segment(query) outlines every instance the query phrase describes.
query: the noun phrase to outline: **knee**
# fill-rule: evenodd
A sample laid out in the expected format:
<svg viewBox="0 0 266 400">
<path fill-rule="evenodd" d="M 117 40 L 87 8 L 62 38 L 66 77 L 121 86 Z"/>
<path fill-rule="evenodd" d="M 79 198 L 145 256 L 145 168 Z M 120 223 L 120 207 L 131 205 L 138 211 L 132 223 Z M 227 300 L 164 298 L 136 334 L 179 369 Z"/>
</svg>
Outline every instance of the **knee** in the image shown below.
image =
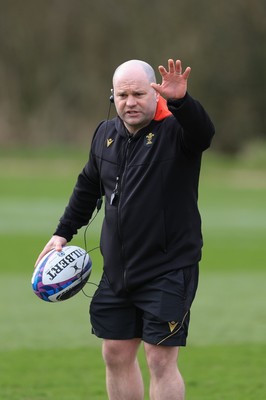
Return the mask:
<svg viewBox="0 0 266 400">
<path fill-rule="evenodd" d="M 136 351 L 134 350 L 129 346 L 128 347 L 126 343 L 121 343 L 120 341 L 112 340 L 105 340 L 103 343 L 102 351 L 102 355 L 106 366 L 111 367 L 117 367 L 129 365 L 131 363 L 135 361 L 136 357 Z"/>
<path fill-rule="evenodd" d="M 115 341 L 108 340 L 103 342 L 102 351 L 103 360 L 107 366 L 116 365 L 123 362 L 121 353 L 118 350 Z"/>
<path fill-rule="evenodd" d="M 147 352 L 146 353 L 146 357 L 149 370 L 150 370 L 151 374 L 156 375 L 161 375 L 165 369 L 165 368 L 167 365 L 167 361 L 166 357 L 163 357 L 158 354 L 158 352 L 154 351 L 149 351 Z"/>
<path fill-rule="evenodd" d="M 167 348 L 163 349 L 157 346 L 146 346 L 146 357 L 149 370 L 152 376 L 159 378 L 172 371 L 176 371 L 177 367 L 177 354 L 175 349 Z"/>
</svg>

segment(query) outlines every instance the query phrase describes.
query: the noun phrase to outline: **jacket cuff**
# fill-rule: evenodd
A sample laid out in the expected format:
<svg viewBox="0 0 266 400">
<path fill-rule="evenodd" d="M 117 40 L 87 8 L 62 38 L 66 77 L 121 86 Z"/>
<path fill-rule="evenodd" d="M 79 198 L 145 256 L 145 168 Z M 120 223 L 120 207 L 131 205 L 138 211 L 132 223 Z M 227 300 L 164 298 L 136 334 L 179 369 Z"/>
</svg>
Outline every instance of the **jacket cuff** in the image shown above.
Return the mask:
<svg viewBox="0 0 266 400">
<path fill-rule="evenodd" d="M 53 235 L 56 235 L 64 238 L 69 242 L 71 241 L 73 237 L 76 232 L 73 232 L 73 231 L 70 226 L 60 223 L 59 224 L 56 230 Z"/>
<path fill-rule="evenodd" d="M 189 96 L 187 91 L 185 95 L 183 98 L 179 99 L 168 99 L 167 101 L 167 105 L 169 109 L 172 108 L 178 109 L 178 108 L 182 107 L 182 106 L 186 101 Z"/>
</svg>

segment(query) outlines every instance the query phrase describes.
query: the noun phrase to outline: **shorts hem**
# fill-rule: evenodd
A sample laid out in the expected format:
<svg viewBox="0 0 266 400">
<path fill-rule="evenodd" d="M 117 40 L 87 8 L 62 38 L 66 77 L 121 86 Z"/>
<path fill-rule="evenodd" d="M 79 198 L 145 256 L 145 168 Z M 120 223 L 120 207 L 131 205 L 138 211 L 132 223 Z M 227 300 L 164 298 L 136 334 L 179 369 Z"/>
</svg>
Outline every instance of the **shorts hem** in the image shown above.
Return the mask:
<svg viewBox="0 0 266 400">
<path fill-rule="evenodd" d="M 180 338 L 176 340 L 158 340 L 156 341 L 144 338 L 142 338 L 143 342 L 153 345 L 159 346 L 170 347 L 186 347 L 186 339 L 180 339 Z"/>
<path fill-rule="evenodd" d="M 118 338 L 118 335 L 106 333 L 102 334 L 98 332 L 97 333 L 92 329 L 91 333 L 100 339 L 115 340 L 126 340 L 137 339 L 141 339 L 142 341 L 142 337 L 141 336 L 137 336 L 127 335 L 121 337 L 121 335 L 120 334 Z"/>
</svg>

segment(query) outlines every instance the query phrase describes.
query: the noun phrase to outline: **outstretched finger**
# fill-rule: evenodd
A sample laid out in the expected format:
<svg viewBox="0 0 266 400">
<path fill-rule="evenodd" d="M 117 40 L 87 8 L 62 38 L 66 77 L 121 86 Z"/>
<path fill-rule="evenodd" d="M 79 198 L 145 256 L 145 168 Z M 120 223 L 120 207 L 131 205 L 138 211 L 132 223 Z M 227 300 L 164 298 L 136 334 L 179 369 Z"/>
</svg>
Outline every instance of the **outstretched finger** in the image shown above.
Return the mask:
<svg viewBox="0 0 266 400">
<path fill-rule="evenodd" d="M 189 67 L 187 67 L 183 74 L 183 78 L 187 80 L 189 77 L 191 70 L 191 68 Z"/>
<path fill-rule="evenodd" d="M 175 64 L 173 59 L 169 59 L 168 62 L 168 67 L 169 73 L 173 74 L 173 73 L 177 72 L 175 70 Z"/>
<path fill-rule="evenodd" d="M 160 65 L 158 68 L 159 72 L 162 77 L 166 75 L 167 75 L 168 72 L 167 71 L 164 66 Z"/>
<path fill-rule="evenodd" d="M 176 60 L 175 65 L 175 72 L 179 75 L 183 74 L 182 73 L 182 65 L 181 60 Z"/>
</svg>

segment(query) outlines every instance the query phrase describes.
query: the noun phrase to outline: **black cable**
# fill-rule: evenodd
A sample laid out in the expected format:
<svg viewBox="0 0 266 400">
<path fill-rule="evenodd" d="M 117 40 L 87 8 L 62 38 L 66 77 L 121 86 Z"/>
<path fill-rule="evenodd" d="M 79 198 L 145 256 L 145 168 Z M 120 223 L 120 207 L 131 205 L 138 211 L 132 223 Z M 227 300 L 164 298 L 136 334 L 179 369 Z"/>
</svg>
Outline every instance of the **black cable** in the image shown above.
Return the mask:
<svg viewBox="0 0 266 400">
<path fill-rule="evenodd" d="M 82 268 L 82 272 L 83 270 L 86 256 L 87 254 L 90 258 L 90 253 L 100 248 L 100 246 L 96 246 L 96 247 L 89 250 L 88 251 L 87 240 L 87 233 L 88 229 L 96 218 L 100 211 L 102 206 L 103 201 L 102 196 L 103 198 L 103 190 L 101 178 L 102 160 L 103 153 L 106 134 L 110 118 L 111 108 L 113 101 L 111 98 L 112 96 L 110 98 L 107 116 L 105 129 L 104 132 L 103 144 L 102 145 L 100 163 L 99 169 L 100 191 L 100 197 L 97 201 L 96 206 L 96 212 L 92 218 L 90 220 L 86 226 L 84 232 L 83 236 L 84 244 L 85 253 Z M 84 288 L 81 288 L 82 292 L 86 297 L 91 298 L 94 296 L 90 296 L 85 293 Z M 97 284 L 93 282 L 86 282 L 86 284 L 90 284 L 95 286 L 98 288 Z"/>
</svg>

